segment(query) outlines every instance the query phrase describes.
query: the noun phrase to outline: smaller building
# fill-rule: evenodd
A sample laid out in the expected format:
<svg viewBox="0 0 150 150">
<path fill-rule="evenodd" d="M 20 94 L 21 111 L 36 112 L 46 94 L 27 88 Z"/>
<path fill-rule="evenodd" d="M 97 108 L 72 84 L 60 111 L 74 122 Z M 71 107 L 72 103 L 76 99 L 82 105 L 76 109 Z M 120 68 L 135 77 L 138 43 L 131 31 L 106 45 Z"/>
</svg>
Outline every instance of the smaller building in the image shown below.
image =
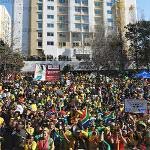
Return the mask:
<svg viewBox="0 0 150 150">
<path fill-rule="evenodd" d="M 2 40 L 2 41 L 10 46 L 11 44 L 11 19 L 10 15 L 7 10 L 5 6 L 1 5 L 0 6 L 0 40 Z"/>
</svg>

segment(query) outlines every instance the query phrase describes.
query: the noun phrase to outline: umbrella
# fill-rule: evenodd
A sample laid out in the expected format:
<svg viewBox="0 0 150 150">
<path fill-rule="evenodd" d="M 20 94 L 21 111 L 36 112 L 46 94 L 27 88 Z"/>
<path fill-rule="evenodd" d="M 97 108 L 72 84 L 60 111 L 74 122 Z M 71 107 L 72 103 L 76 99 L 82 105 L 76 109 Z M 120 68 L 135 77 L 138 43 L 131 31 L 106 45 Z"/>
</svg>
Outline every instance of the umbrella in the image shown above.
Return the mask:
<svg viewBox="0 0 150 150">
<path fill-rule="evenodd" d="M 135 77 L 136 78 L 150 78 L 150 72 L 143 71 L 141 72 L 136 74 Z"/>
</svg>

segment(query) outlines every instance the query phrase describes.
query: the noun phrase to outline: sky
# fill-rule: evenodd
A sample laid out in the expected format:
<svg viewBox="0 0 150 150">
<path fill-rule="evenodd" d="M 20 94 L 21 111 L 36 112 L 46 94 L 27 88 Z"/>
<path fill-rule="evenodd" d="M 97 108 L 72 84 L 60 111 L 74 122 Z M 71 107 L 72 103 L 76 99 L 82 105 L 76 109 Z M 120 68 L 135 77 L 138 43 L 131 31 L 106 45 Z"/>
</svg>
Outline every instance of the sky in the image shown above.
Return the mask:
<svg viewBox="0 0 150 150">
<path fill-rule="evenodd" d="M 150 20 L 150 0 L 136 0 L 137 2 L 137 7 L 138 15 L 138 19 L 143 19 L 143 18 L 147 20 Z M 11 5 L 13 0 L 0 0 L 0 4 L 4 4 L 7 8 L 10 14 L 11 14 L 12 10 L 11 9 Z"/>
</svg>

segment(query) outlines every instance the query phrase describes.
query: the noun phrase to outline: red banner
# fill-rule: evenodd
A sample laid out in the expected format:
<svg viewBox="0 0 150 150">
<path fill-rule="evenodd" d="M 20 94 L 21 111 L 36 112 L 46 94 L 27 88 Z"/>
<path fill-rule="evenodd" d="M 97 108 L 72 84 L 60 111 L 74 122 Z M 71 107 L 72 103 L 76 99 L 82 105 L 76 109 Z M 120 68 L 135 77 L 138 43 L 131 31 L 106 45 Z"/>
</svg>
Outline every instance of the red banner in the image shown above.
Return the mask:
<svg viewBox="0 0 150 150">
<path fill-rule="evenodd" d="M 46 68 L 46 81 L 48 81 L 55 82 L 60 80 L 60 67 L 58 66 L 47 65 Z"/>
</svg>

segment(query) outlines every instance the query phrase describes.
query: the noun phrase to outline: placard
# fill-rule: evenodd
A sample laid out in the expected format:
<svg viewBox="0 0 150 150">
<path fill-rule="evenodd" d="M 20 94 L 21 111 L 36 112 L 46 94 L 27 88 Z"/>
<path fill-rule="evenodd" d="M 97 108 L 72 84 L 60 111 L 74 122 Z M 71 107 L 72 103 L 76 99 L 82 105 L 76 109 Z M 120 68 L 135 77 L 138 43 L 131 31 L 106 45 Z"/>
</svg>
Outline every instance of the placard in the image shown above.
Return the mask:
<svg viewBox="0 0 150 150">
<path fill-rule="evenodd" d="M 147 113 L 147 101 L 145 100 L 131 99 L 126 99 L 125 102 L 125 112 L 136 113 Z"/>
</svg>

